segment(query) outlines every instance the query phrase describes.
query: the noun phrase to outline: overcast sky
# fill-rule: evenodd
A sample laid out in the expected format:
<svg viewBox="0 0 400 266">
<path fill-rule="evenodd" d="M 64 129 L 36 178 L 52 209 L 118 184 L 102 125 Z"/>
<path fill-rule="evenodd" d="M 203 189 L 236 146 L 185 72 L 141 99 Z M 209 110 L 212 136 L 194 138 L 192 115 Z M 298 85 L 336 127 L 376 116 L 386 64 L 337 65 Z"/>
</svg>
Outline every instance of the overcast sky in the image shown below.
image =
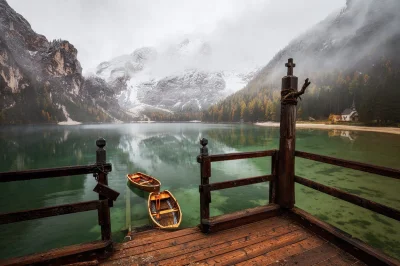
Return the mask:
<svg viewBox="0 0 400 266">
<path fill-rule="evenodd" d="M 267 64 L 270 59 L 292 39 L 333 12 L 345 6 L 345 0 L 196 0 L 88 0 L 8 0 L 9 5 L 27 19 L 35 31 L 46 36 L 49 40 L 61 38 L 70 41 L 78 50 L 78 57 L 85 71 L 96 66 L 100 63 L 119 55 L 133 52 L 137 48 L 144 46 L 159 46 L 167 41 L 181 41 L 183 35 L 200 36 L 216 46 L 214 51 L 226 54 L 220 58 L 230 59 L 229 63 L 235 64 L 234 60 L 252 61 L 256 64 Z"/>
</svg>

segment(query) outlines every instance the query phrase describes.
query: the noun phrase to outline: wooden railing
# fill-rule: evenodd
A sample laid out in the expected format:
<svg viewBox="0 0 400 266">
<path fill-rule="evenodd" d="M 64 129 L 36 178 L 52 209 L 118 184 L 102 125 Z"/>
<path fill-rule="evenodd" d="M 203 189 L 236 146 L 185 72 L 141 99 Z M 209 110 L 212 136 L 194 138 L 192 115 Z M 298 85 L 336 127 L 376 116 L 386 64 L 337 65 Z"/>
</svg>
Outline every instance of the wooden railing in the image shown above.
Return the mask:
<svg viewBox="0 0 400 266">
<path fill-rule="evenodd" d="M 348 193 L 339 189 L 327 186 L 305 178 L 295 175 L 294 180 L 298 183 L 311 188 L 359 206 L 396 220 L 400 222 L 400 211 L 376 202 Z M 325 156 L 309 153 L 299 151 L 295 151 L 295 156 L 328 164 L 375 174 L 393 178 L 400 179 L 400 170 L 383 167 L 362 163 Z"/>
<path fill-rule="evenodd" d="M 110 209 L 119 194 L 107 186 L 108 182 L 107 175 L 112 169 L 112 165 L 106 162 L 106 152 L 104 148 L 106 144 L 105 140 L 101 138 L 95 142 L 98 148 L 96 152 L 96 164 L 91 165 L 60 167 L 61 168 L 40 169 L 0 173 L 0 182 L 10 182 L 39 179 L 61 177 L 77 175 L 92 174 L 96 179 L 99 182 L 93 190 L 99 194 L 99 199 L 97 200 L 75 203 L 22 211 L 0 214 L 0 224 L 5 224 L 18 222 L 48 217 L 88 211 L 98 210 L 98 221 L 101 228 L 101 235 L 103 243 L 99 245 L 94 245 L 90 242 L 90 247 L 94 249 L 101 247 L 105 247 L 104 242 L 111 244 L 111 230 Z M 81 244 L 80 249 L 86 249 Z"/>
<path fill-rule="evenodd" d="M 197 158 L 198 163 L 200 163 L 200 167 L 201 183 L 199 187 L 200 195 L 200 224 L 203 232 L 209 232 L 216 228 L 219 230 L 224 228 L 225 220 L 213 219 L 210 215 L 211 191 L 224 189 L 242 186 L 264 182 L 270 182 L 269 190 L 269 203 L 275 203 L 275 184 L 277 161 L 277 151 L 273 150 L 249 152 L 225 154 L 209 155 L 207 146 L 208 140 L 204 138 L 199 141 L 202 146 L 200 149 L 200 154 Z M 264 157 L 271 156 L 271 174 L 267 175 L 233 180 L 209 184 L 209 179 L 211 176 L 211 162 L 215 162 L 231 160 L 246 159 Z M 263 215 L 262 213 L 265 209 L 256 209 L 254 215 Z M 234 222 L 233 222 L 237 217 L 232 217 L 228 219 L 231 227 Z M 273 210 L 277 209 L 275 205 L 271 207 L 267 207 L 273 211 Z M 241 216 L 239 212 L 237 216 Z"/>
</svg>

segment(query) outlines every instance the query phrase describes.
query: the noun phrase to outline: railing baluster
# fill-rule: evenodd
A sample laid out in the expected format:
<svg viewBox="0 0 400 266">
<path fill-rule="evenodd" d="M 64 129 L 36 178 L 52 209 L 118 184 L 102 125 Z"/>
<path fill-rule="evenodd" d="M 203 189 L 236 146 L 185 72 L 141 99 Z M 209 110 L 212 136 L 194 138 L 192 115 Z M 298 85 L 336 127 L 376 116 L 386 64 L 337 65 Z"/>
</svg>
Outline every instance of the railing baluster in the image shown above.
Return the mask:
<svg viewBox="0 0 400 266">
<path fill-rule="evenodd" d="M 108 202 L 103 201 L 99 210 L 99 222 L 101 229 L 102 240 L 111 240 L 111 227 L 110 214 L 110 210 L 109 206 L 113 204 L 111 200 Z M 104 148 L 107 142 L 102 138 L 100 138 L 96 141 L 96 145 L 98 148 L 96 152 L 96 162 L 97 166 L 101 169 L 106 162 L 106 151 Z M 107 172 L 101 170 L 96 177 L 98 182 L 99 183 L 107 186 L 108 184 L 107 176 Z M 99 194 L 99 200 L 103 200 L 108 199 L 104 196 Z"/>
<path fill-rule="evenodd" d="M 209 185 L 209 178 L 211 175 L 211 162 L 209 157 L 207 145 L 209 141 L 204 138 L 199 141 L 202 146 L 200 149 L 200 154 L 197 158 L 197 160 L 200 164 L 201 185 Z M 211 194 L 209 190 L 204 190 L 200 185 L 200 220 L 201 228 L 202 232 L 207 233 L 209 230 L 208 220 L 210 217 L 210 212 L 209 205 L 211 201 Z"/>
<path fill-rule="evenodd" d="M 272 156 L 271 159 L 271 173 L 274 179 L 275 180 L 270 181 L 269 184 L 269 203 L 275 203 L 276 191 L 276 186 L 277 172 L 278 160 L 277 151 L 275 151 Z"/>
</svg>

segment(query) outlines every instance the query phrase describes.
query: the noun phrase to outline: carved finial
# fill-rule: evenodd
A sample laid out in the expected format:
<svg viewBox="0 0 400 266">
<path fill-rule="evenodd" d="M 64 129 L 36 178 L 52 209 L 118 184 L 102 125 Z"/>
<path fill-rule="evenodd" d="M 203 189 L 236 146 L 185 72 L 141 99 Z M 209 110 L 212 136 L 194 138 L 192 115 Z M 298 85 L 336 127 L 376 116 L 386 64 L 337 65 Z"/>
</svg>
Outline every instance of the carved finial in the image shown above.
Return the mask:
<svg viewBox="0 0 400 266">
<path fill-rule="evenodd" d="M 103 149 L 106 145 L 106 140 L 103 138 L 98 138 L 100 139 L 96 140 L 96 146 L 101 149 Z"/>
<path fill-rule="evenodd" d="M 200 144 L 204 147 L 208 144 L 208 140 L 206 138 L 202 138 L 200 141 Z"/>
<path fill-rule="evenodd" d="M 293 58 L 289 58 L 288 61 L 289 62 L 284 65 L 287 67 L 288 67 L 287 74 L 287 76 L 292 76 L 293 74 L 293 68 L 297 65 L 293 63 Z"/>
</svg>

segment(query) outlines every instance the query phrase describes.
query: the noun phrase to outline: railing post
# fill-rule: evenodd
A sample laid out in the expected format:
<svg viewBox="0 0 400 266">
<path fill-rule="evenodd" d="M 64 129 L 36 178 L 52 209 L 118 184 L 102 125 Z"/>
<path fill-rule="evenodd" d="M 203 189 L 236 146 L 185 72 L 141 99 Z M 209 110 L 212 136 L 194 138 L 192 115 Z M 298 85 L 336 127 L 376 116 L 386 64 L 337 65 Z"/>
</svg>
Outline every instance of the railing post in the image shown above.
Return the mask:
<svg viewBox="0 0 400 266">
<path fill-rule="evenodd" d="M 275 180 L 276 181 L 270 181 L 269 184 L 269 203 L 275 203 L 276 201 L 276 189 L 277 171 L 278 153 L 276 150 L 271 157 L 271 173 L 273 176 Z"/>
<path fill-rule="evenodd" d="M 277 203 L 283 208 L 293 208 L 295 203 L 295 189 L 294 180 L 295 158 L 296 123 L 296 111 L 297 99 L 303 94 L 310 83 L 307 78 L 301 90 L 298 92 L 298 78 L 293 75 L 293 69 L 295 66 L 291 57 L 285 65 L 288 68 L 286 76 L 282 78 L 281 103 L 280 130 L 280 140 L 278 160 L 278 164 L 277 199 Z"/>
<path fill-rule="evenodd" d="M 99 195 L 99 200 L 104 201 L 100 205 L 99 211 L 98 216 L 99 214 L 99 222 L 101 229 L 102 240 L 111 240 L 111 229 L 110 208 L 110 204 L 111 200 L 105 201 L 107 199 L 105 196 Z M 106 163 L 106 150 L 103 148 L 106 146 L 106 142 L 104 138 L 100 138 L 96 141 L 96 145 L 98 148 L 96 152 L 96 163 L 100 171 L 96 177 L 98 183 L 108 186 L 107 172 L 101 170 L 103 169 L 102 165 Z"/>
<path fill-rule="evenodd" d="M 292 58 L 290 58 L 285 66 L 288 67 L 287 76 L 282 78 L 281 99 L 280 131 L 279 158 L 277 190 L 277 203 L 284 208 L 293 208 L 295 203 L 294 184 L 294 170 L 295 162 L 294 158 L 295 146 L 296 108 L 297 101 L 291 98 L 285 99 L 286 95 L 293 91 L 297 92 L 298 86 L 298 78 L 293 75 L 293 68 L 295 65 Z"/>
<path fill-rule="evenodd" d="M 208 145 L 208 139 L 203 138 L 199 141 L 202 146 L 200 149 L 200 154 L 197 158 L 197 160 L 200 164 L 201 185 L 199 189 L 200 193 L 200 219 L 201 229 L 203 233 L 209 232 L 209 220 L 210 214 L 209 205 L 211 201 L 211 194 L 209 190 L 207 191 L 203 189 L 203 185 L 209 185 L 209 178 L 211 175 L 211 164 L 208 152 L 207 143 Z"/>
</svg>

